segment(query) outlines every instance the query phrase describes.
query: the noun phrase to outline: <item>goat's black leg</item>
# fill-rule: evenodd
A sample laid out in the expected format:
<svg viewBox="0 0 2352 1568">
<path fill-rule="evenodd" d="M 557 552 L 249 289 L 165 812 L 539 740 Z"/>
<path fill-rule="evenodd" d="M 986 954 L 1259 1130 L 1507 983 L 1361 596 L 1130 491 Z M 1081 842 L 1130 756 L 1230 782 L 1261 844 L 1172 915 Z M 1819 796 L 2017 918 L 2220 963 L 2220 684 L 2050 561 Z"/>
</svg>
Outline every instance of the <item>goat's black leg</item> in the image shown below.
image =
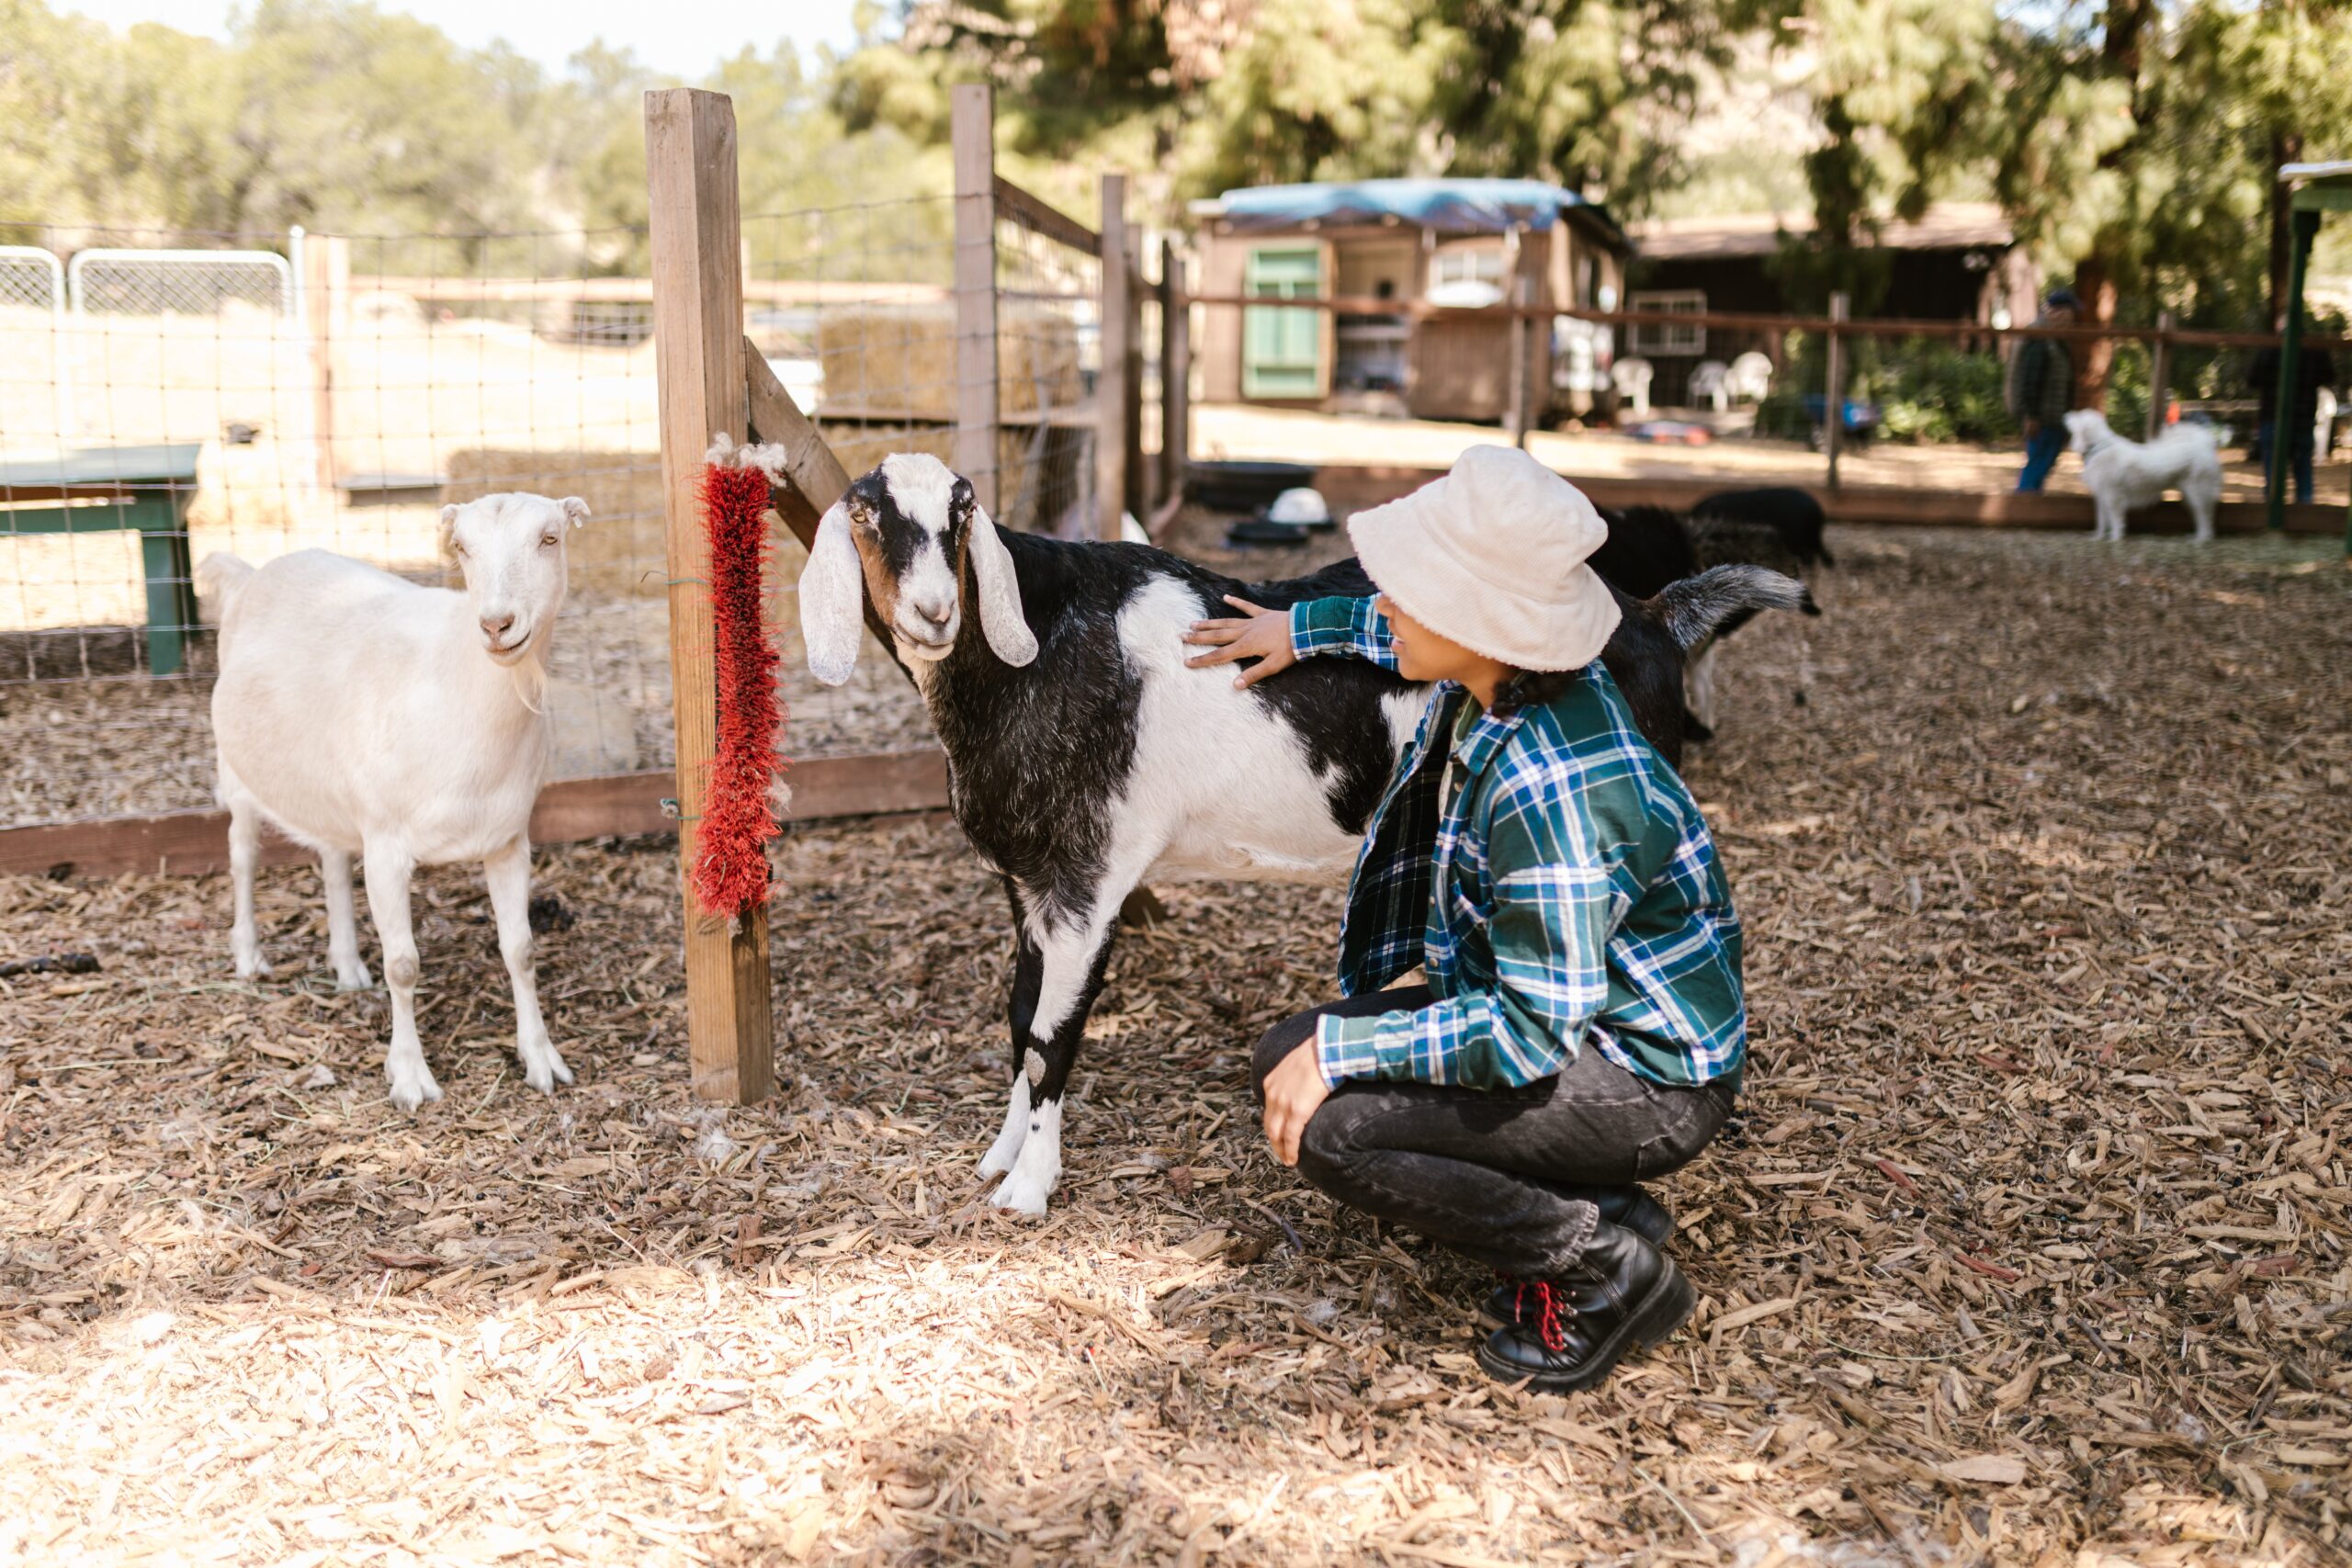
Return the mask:
<svg viewBox="0 0 2352 1568">
<path fill-rule="evenodd" d="M 1102 987 L 1116 922 L 1118 898 L 1101 896 L 1090 910 L 1055 912 L 1049 903 L 1015 898 L 1029 905 L 1022 920 L 1023 941 L 1035 941 L 1041 961 L 1023 1056 L 1023 1072 L 1013 1087 L 1013 1106 L 1026 1108 L 1025 1122 L 1008 1121 L 1007 1133 L 1020 1133 L 1019 1150 L 994 1201 L 999 1206 L 1041 1216 L 1061 1171 L 1060 1135 L 1063 1097 L 1087 1020 Z"/>
<path fill-rule="evenodd" d="M 1014 973 L 1009 998 L 1008 1022 L 1011 1045 L 1011 1084 L 1006 1115 L 1001 1134 L 979 1165 L 983 1178 L 1012 1170 L 1028 1132 L 1032 1086 L 1027 1063 L 1033 1048 L 1031 1031 L 1044 970 L 1044 953 L 1032 936 L 1021 891 L 1008 877 L 1005 885 L 1012 904 L 1016 941 Z"/>
</svg>

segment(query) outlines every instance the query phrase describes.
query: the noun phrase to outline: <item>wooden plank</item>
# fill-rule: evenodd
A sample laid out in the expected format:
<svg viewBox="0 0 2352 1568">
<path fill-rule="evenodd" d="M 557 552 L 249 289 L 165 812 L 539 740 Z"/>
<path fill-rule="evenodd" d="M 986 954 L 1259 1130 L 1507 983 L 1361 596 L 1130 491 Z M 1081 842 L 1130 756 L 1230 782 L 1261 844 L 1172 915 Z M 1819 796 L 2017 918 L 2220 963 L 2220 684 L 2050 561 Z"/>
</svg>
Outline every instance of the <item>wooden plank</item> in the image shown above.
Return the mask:
<svg viewBox="0 0 2352 1568">
<path fill-rule="evenodd" d="M 1038 197 L 1000 175 L 992 176 L 992 188 L 1000 216 L 1044 237 L 1087 254 L 1101 255 L 1102 236 Z"/>
<path fill-rule="evenodd" d="M 1905 487 L 1846 485 L 1834 494 L 1815 490 L 1830 521 L 1863 525 L 1984 526 L 2090 533 L 2094 511 L 2088 496 L 2041 492 L 1930 491 Z M 1717 491 L 1753 486 L 1757 477 L 1729 474 L 1712 478 L 1602 478 L 1567 475 L 1597 504 L 1614 506 L 1653 504 L 1681 510 Z M 1356 510 L 1396 499 L 1445 473 L 1441 467 L 1333 464 L 1317 468 L 1313 483 L 1337 509 Z M 2130 528 L 2134 535 L 2188 534 L 2192 530 L 2186 507 L 2169 501 L 2132 513 Z M 2341 508 L 2312 503 L 2287 508 L 2287 532 L 2305 536 L 2334 536 L 2344 525 Z M 2216 528 L 2219 533 L 2254 535 L 2264 530 L 2265 504 L 2258 501 L 2224 501 L 2216 509 Z"/>
<path fill-rule="evenodd" d="M 1125 207 L 1127 180 L 1121 173 L 1101 175 L 1102 241 L 1100 279 L 1101 362 L 1094 400 L 1100 417 L 1096 440 L 1097 538 L 1112 541 L 1120 539 L 1129 482 L 1128 375 L 1132 345 L 1132 272 Z"/>
<path fill-rule="evenodd" d="M 708 544 L 698 495 L 704 456 L 715 433 L 741 438 L 748 433 L 736 130 L 731 102 L 725 95 L 693 89 L 666 89 L 645 95 L 654 331 L 666 518 L 670 636 L 685 943 L 691 1076 L 698 1098 L 753 1104 L 771 1094 L 773 1028 L 767 914 L 763 906 L 739 919 L 701 908 L 690 887 L 696 834 L 717 743 L 715 649 Z"/>
<path fill-rule="evenodd" d="M 950 90 L 955 194 L 956 421 L 952 449 L 954 468 L 971 483 L 979 506 L 992 515 L 999 506 L 997 259 L 992 89 L 987 84 L 960 84 Z"/>
<path fill-rule="evenodd" d="M 225 811 L 187 810 L 0 829 L 0 874 L 100 876 L 130 874 L 184 875 L 214 874 L 227 870 Z M 792 819 L 801 821 L 942 809 L 947 805 L 945 760 L 937 747 L 811 759 L 793 764 L 786 774 L 793 789 Z M 663 805 L 675 783 L 673 772 L 658 770 L 560 782 L 545 786 L 535 806 L 529 831 L 534 845 L 668 833 L 675 828 Z M 265 832 L 261 858 L 266 864 L 310 862 L 311 851 Z"/>
<path fill-rule="evenodd" d="M 1525 450 L 1530 423 L 1529 323 L 1522 320 L 1515 320 L 1510 325 L 1508 361 L 1509 382 L 1506 423 L 1515 447 Z M 1521 275 L 1512 279 L 1514 302 L 1522 306 L 1531 302 L 1532 295 L 1532 280 Z"/>
<path fill-rule="evenodd" d="M 1180 505 L 1190 444 L 1191 311 L 1183 302 L 1183 257 L 1171 239 L 1162 241 L 1162 345 L 1160 357 L 1161 394 L 1161 504 L 1163 511 Z"/>
<path fill-rule="evenodd" d="M 338 469 L 335 444 L 334 389 L 337 326 L 347 306 L 350 284 L 350 241 L 341 236 L 305 235 L 302 250 L 307 337 L 311 380 L 311 430 L 318 485 L 331 496 L 337 487 Z"/>
</svg>

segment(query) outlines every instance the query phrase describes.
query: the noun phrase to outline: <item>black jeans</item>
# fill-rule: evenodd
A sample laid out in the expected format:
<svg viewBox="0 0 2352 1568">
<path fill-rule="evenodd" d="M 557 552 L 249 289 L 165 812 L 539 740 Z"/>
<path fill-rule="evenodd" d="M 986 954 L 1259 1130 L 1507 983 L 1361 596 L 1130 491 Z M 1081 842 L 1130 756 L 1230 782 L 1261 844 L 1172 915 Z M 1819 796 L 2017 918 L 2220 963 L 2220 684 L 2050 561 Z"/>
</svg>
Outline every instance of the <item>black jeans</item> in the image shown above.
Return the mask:
<svg viewBox="0 0 2352 1568">
<path fill-rule="evenodd" d="M 1299 1172 L 1337 1201 L 1400 1224 L 1510 1276 L 1554 1278 L 1576 1266 L 1599 1221 L 1589 1190 L 1625 1185 L 1662 1175 L 1687 1164 L 1715 1136 L 1732 1110 L 1735 1091 L 1722 1081 L 1692 1089 L 1655 1083 L 1623 1069 L 1589 1043 L 1562 1073 L 1520 1089 L 1494 1090 L 1407 1082 L 1353 1080 L 1336 1089 L 1311 1118 L 1301 1138 Z M 1285 1056 L 1313 1037 L 1317 1020 L 1421 1008 L 1433 998 L 1427 986 L 1412 986 L 1337 1000 L 1295 1016 L 1270 1029 L 1256 1049 L 1253 1073 L 1261 1098 L 1264 1079 Z"/>
</svg>

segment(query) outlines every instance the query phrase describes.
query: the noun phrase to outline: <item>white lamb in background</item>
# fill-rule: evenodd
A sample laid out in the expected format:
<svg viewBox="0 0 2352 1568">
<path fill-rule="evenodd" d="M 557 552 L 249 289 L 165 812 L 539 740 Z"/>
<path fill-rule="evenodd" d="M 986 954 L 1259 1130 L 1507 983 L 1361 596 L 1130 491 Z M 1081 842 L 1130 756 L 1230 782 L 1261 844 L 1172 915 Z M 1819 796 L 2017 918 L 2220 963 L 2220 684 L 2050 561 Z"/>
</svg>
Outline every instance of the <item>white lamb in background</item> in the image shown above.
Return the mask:
<svg viewBox="0 0 2352 1568">
<path fill-rule="evenodd" d="M 567 586 L 566 535 L 589 514 L 582 501 L 509 492 L 443 508 L 442 536 L 462 564 L 465 592 L 422 587 L 342 555 L 306 549 L 256 568 L 224 552 L 208 556 L 196 575 L 220 622 L 220 673 L 212 702 L 220 800 L 229 811 L 234 913 L 231 949 L 240 978 L 267 975 L 254 925 L 253 891 L 260 830 L 265 822 L 320 854 L 329 919 L 329 953 L 340 989 L 364 988 L 373 983 L 358 952 L 351 877 L 351 857 L 360 855 L 392 1003 L 393 1028 L 386 1062 L 392 1102 L 405 1111 L 442 1096 L 422 1054 L 413 1010 L 419 967 L 410 909 L 410 877 L 415 865 L 481 861 L 515 1004 L 518 1053 L 529 1085 L 545 1093 L 573 1077 L 549 1041 L 537 1002 L 532 962 L 528 818 L 548 767 L 549 728 L 544 700 L 548 650 Z"/>
<path fill-rule="evenodd" d="M 2121 541 L 2129 512 L 2160 502 L 2167 490 L 2177 488 L 2191 513 L 2196 542 L 2210 542 L 2223 477 L 2215 439 L 2209 426 L 2185 423 L 2171 426 L 2152 442 L 2138 443 L 2115 433 L 2103 414 L 2095 410 L 2075 410 L 2064 415 L 2073 450 L 2082 456 L 2085 482 L 2096 503 L 2096 539 Z"/>
</svg>

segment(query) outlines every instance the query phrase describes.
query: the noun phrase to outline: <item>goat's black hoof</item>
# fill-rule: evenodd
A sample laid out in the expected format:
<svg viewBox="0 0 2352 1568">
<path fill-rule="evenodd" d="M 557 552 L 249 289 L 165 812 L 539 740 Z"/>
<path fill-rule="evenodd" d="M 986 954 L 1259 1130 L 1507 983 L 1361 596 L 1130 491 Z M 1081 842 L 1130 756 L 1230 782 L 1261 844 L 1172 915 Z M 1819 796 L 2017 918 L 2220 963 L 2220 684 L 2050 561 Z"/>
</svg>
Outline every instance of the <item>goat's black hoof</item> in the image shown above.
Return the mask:
<svg viewBox="0 0 2352 1568">
<path fill-rule="evenodd" d="M 1712 728 L 1702 721 L 1694 715 L 1686 710 L 1684 716 L 1684 732 L 1686 741 L 1696 742 L 1712 741 L 1715 736 Z"/>
<path fill-rule="evenodd" d="M 1808 705 L 1809 702 L 1808 694 L 1805 690 L 1800 688 L 1795 690 L 1792 695 L 1793 705 L 1801 708 Z"/>
</svg>

